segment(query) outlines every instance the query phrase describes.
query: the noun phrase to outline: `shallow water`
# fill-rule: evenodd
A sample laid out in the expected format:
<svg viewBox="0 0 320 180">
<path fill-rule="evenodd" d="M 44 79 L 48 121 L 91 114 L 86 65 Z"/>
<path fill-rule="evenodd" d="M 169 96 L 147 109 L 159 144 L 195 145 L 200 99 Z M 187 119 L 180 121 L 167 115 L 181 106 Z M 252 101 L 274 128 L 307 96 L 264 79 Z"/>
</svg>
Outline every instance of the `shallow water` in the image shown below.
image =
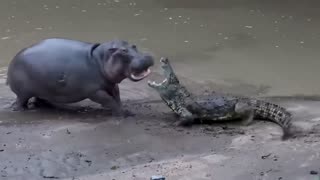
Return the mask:
<svg viewBox="0 0 320 180">
<path fill-rule="evenodd" d="M 204 0 L 200 1 L 182 0 L 171 1 L 167 0 L 142 0 L 138 1 L 126 0 L 72 0 L 66 1 L 48 0 L 20 1 L 2 0 L 0 8 L 0 66 L 5 67 L 12 58 L 20 49 L 44 38 L 55 37 L 64 37 L 93 42 L 98 41 L 107 41 L 115 38 L 124 39 L 137 44 L 142 48 L 152 52 L 157 58 L 164 56 L 171 58 L 179 75 L 195 80 L 211 80 L 215 82 L 241 82 L 249 84 L 271 86 L 269 94 L 285 95 L 296 94 L 320 94 L 320 87 L 318 80 L 320 63 L 319 59 L 320 27 L 318 5 L 317 1 L 272 1 L 262 2 L 247 0 L 240 1 Z"/>
</svg>

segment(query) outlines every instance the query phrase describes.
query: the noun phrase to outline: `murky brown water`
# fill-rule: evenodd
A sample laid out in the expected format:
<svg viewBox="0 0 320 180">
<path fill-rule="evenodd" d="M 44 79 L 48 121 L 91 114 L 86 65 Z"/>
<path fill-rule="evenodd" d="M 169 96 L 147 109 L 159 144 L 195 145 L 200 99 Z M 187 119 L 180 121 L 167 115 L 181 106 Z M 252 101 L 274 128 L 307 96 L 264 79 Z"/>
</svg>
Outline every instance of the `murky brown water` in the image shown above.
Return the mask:
<svg viewBox="0 0 320 180">
<path fill-rule="evenodd" d="M 320 86 L 318 82 L 320 62 L 319 58 L 320 32 L 320 19 L 317 1 L 282 1 L 254 2 L 250 0 L 239 1 L 231 0 L 226 2 L 221 0 L 210 1 L 154 0 L 93 0 L 89 1 L 81 0 L 58 1 L 54 0 L 35 0 L 31 2 L 27 0 L 2 0 L 0 7 L 0 66 L 6 66 L 16 52 L 20 49 L 44 38 L 55 37 L 61 37 L 72 38 L 87 41 L 103 41 L 116 38 L 125 39 L 135 43 L 147 50 L 152 51 L 157 57 L 166 56 L 172 59 L 179 74 L 195 80 L 212 80 L 216 82 L 241 81 L 251 84 L 272 86 L 270 94 L 293 94 L 297 93 L 316 94 L 320 93 Z"/>
</svg>

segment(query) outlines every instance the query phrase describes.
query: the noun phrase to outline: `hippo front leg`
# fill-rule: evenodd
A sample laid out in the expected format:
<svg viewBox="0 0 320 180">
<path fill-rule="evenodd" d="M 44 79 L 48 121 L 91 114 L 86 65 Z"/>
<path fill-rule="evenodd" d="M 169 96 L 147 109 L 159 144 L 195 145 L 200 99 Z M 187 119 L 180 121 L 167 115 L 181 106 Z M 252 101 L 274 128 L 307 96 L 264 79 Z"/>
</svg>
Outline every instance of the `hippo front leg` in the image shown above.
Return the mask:
<svg viewBox="0 0 320 180">
<path fill-rule="evenodd" d="M 123 107 L 122 104 L 122 102 L 120 96 L 120 92 L 119 87 L 118 85 L 114 85 L 116 86 L 114 87 L 112 92 L 112 96 L 118 104 L 122 109 L 122 112 L 125 117 L 130 116 L 134 116 L 135 114 L 128 110 L 125 110 L 121 107 Z"/>
<path fill-rule="evenodd" d="M 121 103 L 120 92 L 118 84 L 117 86 L 116 84 L 112 92 L 113 94 L 112 95 L 115 100 L 119 105 L 120 106 L 122 107 L 122 101 Z"/>
<path fill-rule="evenodd" d="M 107 108 L 107 107 L 111 108 L 112 112 L 112 115 L 119 116 L 123 114 L 123 111 L 122 106 L 120 101 L 120 97 L 114 97 L 107 92 L 103 90 L 98 90 L 97 92 L 90 97 L 88 98 L 91 100 L 102 105 L 102 107 Z"/>
</svg>

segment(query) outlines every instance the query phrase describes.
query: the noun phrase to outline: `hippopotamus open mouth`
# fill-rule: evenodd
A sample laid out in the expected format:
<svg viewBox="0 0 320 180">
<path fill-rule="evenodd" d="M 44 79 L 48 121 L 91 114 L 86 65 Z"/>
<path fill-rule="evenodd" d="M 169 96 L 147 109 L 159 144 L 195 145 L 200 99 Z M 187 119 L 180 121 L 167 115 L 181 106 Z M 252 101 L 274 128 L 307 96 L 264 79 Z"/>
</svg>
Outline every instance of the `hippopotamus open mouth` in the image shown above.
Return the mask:
<svg viewBox="0 0 320 180">
<path fill-rule="evenodd" d="M 137 59 L 133 59 L 129 66 L 130 66 L 129 74 L 128 78 L 133 81 L 139 81 L 147 77 L 151 72 L 150 67 L 153 66 L 153 59 L 152 57 L 148 55 L 144 55 L 144 56 Z"/>
<path fill-rule="evenodd" d="M 147 77 L 151 72 L 150 67 L 154 65 L 154 58 L 150 54 L 144 53 L 138 50 L 138 48 L 134 45 L 132 45 L 125 41 L 113 41 L 104 45 L 103 49 L 107 49 L 107 52 L 111 54 L 108 57 L 105 61 L 104 70 L 106 74 L 108 79 L 114 81 L 112 82 L 118 83 L 122 81 L 123 79 L 127 78 L 134 82 L 139 81 Z"/>
<path fill-rule="evenodd" d="M 150 68 L 147 68 L 149 69 L 142 71 L 144 72 L 138 73 L 133 73 L 135 72 L 131 73 L 130 78 L 130 79 L 139 81 L 140 80 L 141 80 L 148 76 L 151 72 Z"/>
</svg>

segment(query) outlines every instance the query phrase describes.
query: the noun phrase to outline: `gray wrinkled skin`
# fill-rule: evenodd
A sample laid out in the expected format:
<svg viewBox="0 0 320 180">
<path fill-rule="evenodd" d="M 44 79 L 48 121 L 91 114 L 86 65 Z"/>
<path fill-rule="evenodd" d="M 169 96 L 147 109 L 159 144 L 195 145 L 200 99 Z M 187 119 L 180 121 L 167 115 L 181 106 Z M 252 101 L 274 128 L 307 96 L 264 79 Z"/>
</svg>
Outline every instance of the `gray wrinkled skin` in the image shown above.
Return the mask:
<svg viewBox="0 0 320 180">
<path fill-rule="evenodd" d="M 88 98 L 91 100 L 100 104 L 104 107 L 108 107 L 112 108 L 114 114 L 121 114 L 122 108 L 118 84 L 123 80 L 127 78 L 133 81 L 139 81 L 144 78 L 150 73 L 149 69 L 154 63 L 153 57 L 147 54 L 140 52 L 135 45 L 132 45 L 125 41 L 118 40 L 102 43 L 90 43 L 73 40 L 56 38 L 44 40 L 20 51 L 9 64 L 7 77 L 7 83 L 12 91 L 16 94 L 17 98 L 13 106 L 13 110 L 23 110 L 27 109 L 27 105 L 30 98 L 34 97 L 36 100 L 35 104 L 68 103 L 74 103 Z"/>
<path fill-rule="evenodd" d="M 172 111 L 176 113 L 181 119 L 178 123 L 178 125 L 191 125 L 195 119 L 217 121 L 221 121 L 238 119 L 242 119 L 244 125 L 248 125 L 252 122 L 254 118 L 258 118 L 270 120 L 278 124 L 282 127 L 283 131 L 282 139 L 285 140 L 293 135 L 291 128 L 292 124 L 291 121 L 293 116 L 286 109 L 275 104 L 251 98 L 215 93 L 202 97 L 196 97 L 191 93 L 182 85 L 180 83 L 172 68 L 168 59 L 162 58 L 160 60 L 165 78 L 162 83 L 157 83 L 148 81 L 149 86 L 157 91 L 162 99 Z"/>
</svg>

